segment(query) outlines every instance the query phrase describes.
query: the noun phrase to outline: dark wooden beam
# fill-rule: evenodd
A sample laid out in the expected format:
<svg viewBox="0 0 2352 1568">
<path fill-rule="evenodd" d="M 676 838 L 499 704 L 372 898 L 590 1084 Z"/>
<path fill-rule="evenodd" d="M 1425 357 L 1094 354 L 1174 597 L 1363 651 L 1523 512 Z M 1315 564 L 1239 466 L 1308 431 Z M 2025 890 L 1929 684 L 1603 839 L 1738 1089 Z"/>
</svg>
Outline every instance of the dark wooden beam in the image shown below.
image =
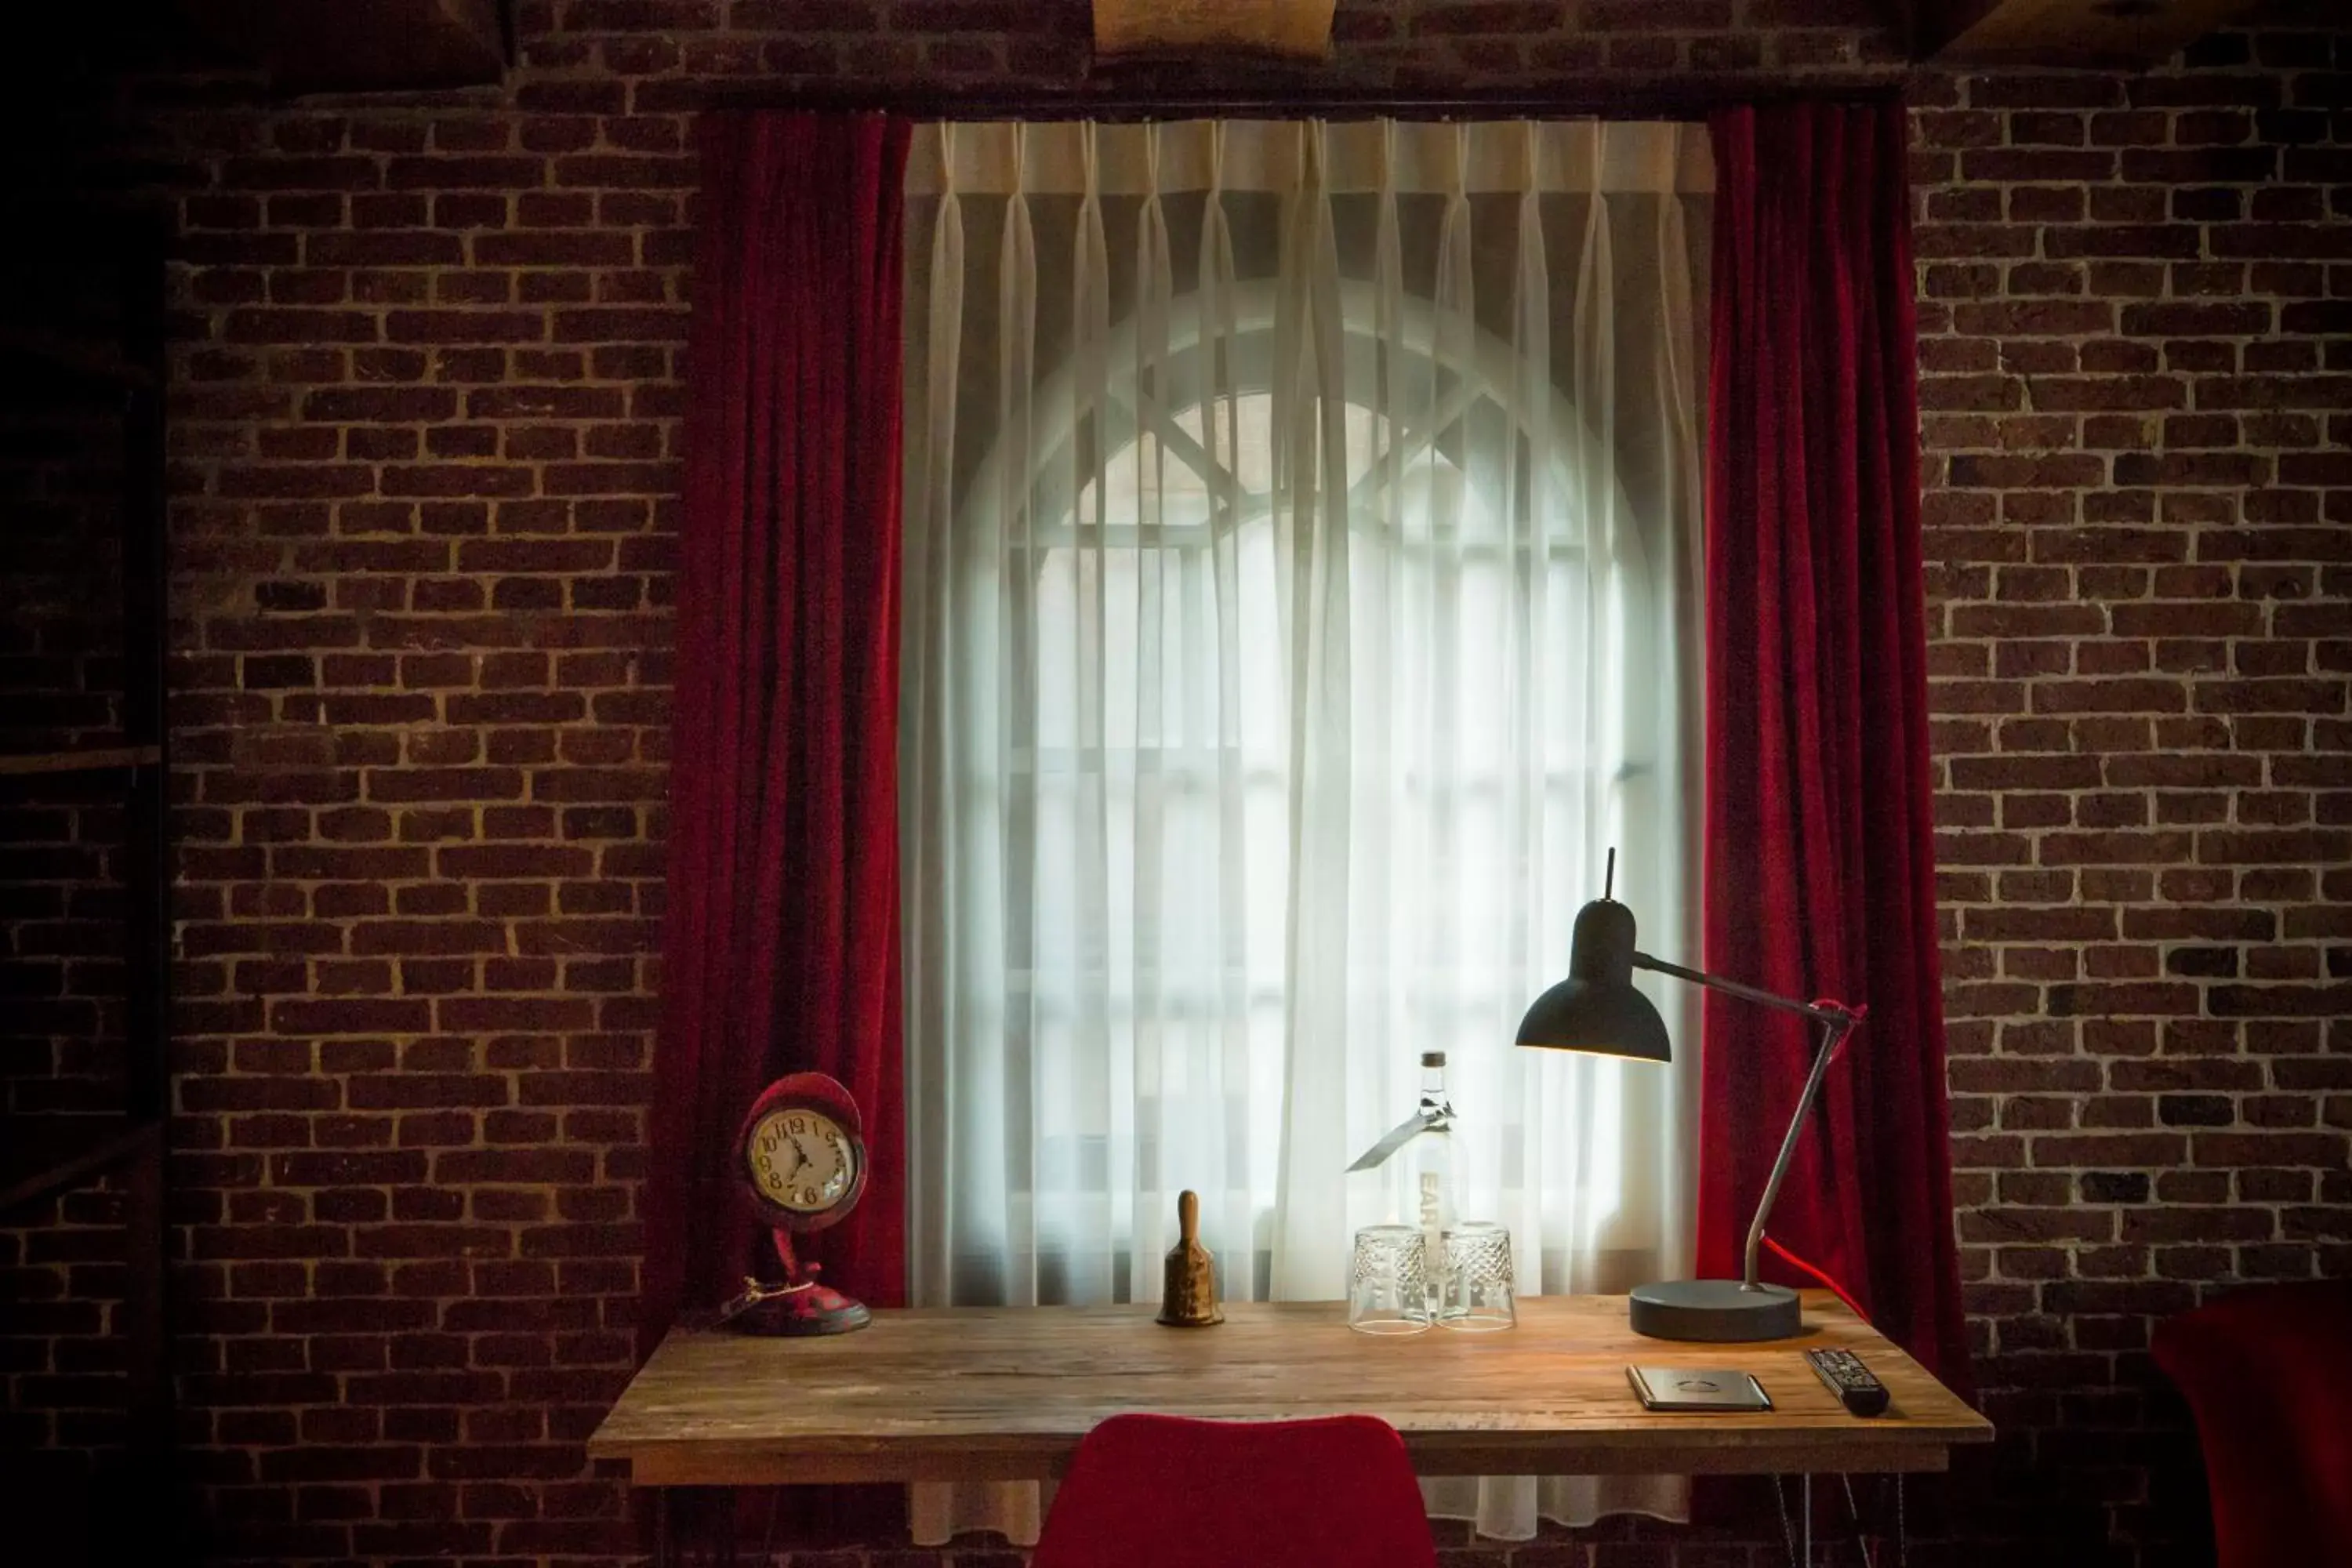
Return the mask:
<svg viewBox="0 0 2352 1568">
<path fill-rule="evenodd" d="M 2251 10 L 2255 0 L 1905 0 L 1914 58 L 1954 65 L 2032 64 L 2070 67 L 2141 68 L 2158 63 Z"/>
<path fill-rule="evenodd" d="M 1097 54 L 1105 58 L 1237 53 L 1318 60 L 1329 53 L 1335 0 L 1092 0 Z"/>
<path fill-rule="evenodd" d="M 417 90 L 499 82 L 508 59 L 502 0 L 179 0 L 183 9 L 200 29 L 232 50 L 268 68 L 274 88 L 284 92 Z"/>
</svg>

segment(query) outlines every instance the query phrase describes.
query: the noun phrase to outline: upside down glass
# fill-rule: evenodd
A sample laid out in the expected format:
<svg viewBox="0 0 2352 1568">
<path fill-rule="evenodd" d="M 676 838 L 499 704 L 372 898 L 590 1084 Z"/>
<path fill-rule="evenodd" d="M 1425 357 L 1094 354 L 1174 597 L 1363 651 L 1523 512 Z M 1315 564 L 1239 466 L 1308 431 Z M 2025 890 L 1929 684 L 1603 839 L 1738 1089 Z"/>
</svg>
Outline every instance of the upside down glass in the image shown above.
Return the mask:
<svg viewBox="0 0 2352 1568">
<path fill-rule="evenodd" d="M 1430 1325 L 1426 1248 L 1422 1231 L 1414 1226 L 1387 1225 L 1366 1227 L 1356 1232 L 1349 1272 L 1349 1326 L 1367 1333 L 1400 1334 L 1424 1331 Z"/>
<path fill-rule="evenodd" d="M 1452 1329 L 1475 1331 L 1507 1329 L 1516 1324 L 1515 1289 L 1511 1240 L 1507 1228 L 1498 1224 L 1468 1221 L 1444 1232 L 1439 1312 L 1440 1324 Z"/>
</svg>

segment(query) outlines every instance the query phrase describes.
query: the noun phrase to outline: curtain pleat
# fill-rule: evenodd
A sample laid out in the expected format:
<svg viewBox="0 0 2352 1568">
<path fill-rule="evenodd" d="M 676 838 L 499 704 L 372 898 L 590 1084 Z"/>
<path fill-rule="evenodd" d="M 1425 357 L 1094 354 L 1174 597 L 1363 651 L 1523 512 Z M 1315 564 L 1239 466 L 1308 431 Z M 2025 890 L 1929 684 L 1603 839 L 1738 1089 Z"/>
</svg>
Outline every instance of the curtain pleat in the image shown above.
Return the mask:
<svg viewBox="0 0 2352 1568">
<path fill-rule="evenodd" d="M 1349 1177 L 1347 1163 L 1412 1107 L 1423 1050 L 1448 1052 L 1461 1215 L 1510 1226 L 1523 1291 L 1614 1291 L 1687 1268 L 1696 1053 L 1668 1068 L 1514 1049 L 1519 1013 L 1566 968 L 1571 921 L 1612 846 L 1652 952 L 1696 953 L 1699 432 L 1711 162 L 1696 128 L 1574 122 L 1462 125 L 1375 121 L 938 125 L 918 132 L 908 179 L 906 525 L 909 605 L 901 731 L 908 945 L 911 1294 L 919 1304 L 1149 1300 L 1189 1187 L 1230 1299 L 1339 1297 L 1352 1230 L 1402 1212 L 1402 1165 Z M 1682 1482 L 1614 1478 L 1431 1482 L 1431 1505 L 1505 1538 L 1620 1509 L 1680 1515 Z M 977 1527 L 1034 1539 L 1037 1488 L 917 1488 L 918 1540 Z M 1696 1039 L 1694 1000 L 1683 987 L 1655 994 L 1681 1040 Z"/>
<path fill-rule="evenodd" d="M 691 353 L 680 570 L 662 1026 L 655 1065 L 641 1346 L 648 1352 L 682 1310 L 716 1306 L 764 1260 L 731 1163 L 734 1132 L 761 1087 L 789 1070 L 823 1069 L 848 1086 L 862 1112 L 870 1173 L 860 1209 L 809 1247 L 826 1260 L 827 1280 L 882 1306 L 903 1300 L 903 1134 L 898 772 L 902 178 L 909 128 L 881 117 L 719 115 L 703 129 L 704 192 Z"/>
<path fill-rule="evenodd" d="M 1969 1384 L 1953 1228 L 1933 853 L 1916 463 L 1916 355 L 1904 111 L 1888 105 L 1798 104 L 1727 112 L 1713 126 L 1724 191 L 1716 253 L 1708 486 L 1706 967 L 1779 991 L 1832 996 L 1870 1010 L 1824 1091 L 1773 1217 L 1774 1237 L 1843 1286 L 1881 1328 L 1952 1387 Z M 1698 1250 L 1703 1272 L 1738 1275 L 1744 1237 L 1812 1048 L 1803 1025 L 1711 995 L 1707 1002 Z M 1799 1271 L 1772 1267 L 1789 1283 L 1812 1283 Z"/>
</svg>

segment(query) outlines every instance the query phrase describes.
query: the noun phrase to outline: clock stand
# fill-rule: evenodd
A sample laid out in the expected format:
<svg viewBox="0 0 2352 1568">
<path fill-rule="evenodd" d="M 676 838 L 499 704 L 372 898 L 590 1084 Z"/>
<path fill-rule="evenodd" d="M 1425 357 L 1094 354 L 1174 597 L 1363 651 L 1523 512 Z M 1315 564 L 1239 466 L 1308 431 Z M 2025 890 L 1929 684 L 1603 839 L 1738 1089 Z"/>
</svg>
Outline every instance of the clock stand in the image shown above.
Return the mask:
<svg viewBox="0 0 2352 1568">
<path fill-rule="evenodd" d="M 735 1170 L 750 1205 L 769 1234 L 781 1270 L 780 1284 L 746 1277 L 743 1290 L 719 1309 L 719 1322 L 736 1331 L 755 1335 L 796 1337 L 845 1333 L 866 1327 L 872 1318 L 866 1305 L 821 1281 L 822 1264 L 801 1258 L 793 1237 L 826 1229 L 847 1216 L 862 1194 L 867 1171 L 858 1109 L 844 1085 L 822 1073 L 799 1073 L 776 1080 L 755 1100 L 737 1138 Z M 798 1175 L 830 1150 L 832 1172 L 808 1178 Z M 772 1161 L 780 1148 L 792 1147 L 798 1163 L 782 1171 Z"/>
<path fill-rule="evenodd" d="M 744 1291 L 721 1310 L 721 1321 L 736 1331 L 763 1336 L 807 1336 L 843 1333 L 864 1328 L 870 1322 L 870 1310 L 861 1302 L 820 1282 L 821 1263 L 799 1260 L 788 1231 L 779 1226 L 770 1233 L 781 1266 L 783 1283 L 772 1285 L 746 1277 Z"/>
</svg>

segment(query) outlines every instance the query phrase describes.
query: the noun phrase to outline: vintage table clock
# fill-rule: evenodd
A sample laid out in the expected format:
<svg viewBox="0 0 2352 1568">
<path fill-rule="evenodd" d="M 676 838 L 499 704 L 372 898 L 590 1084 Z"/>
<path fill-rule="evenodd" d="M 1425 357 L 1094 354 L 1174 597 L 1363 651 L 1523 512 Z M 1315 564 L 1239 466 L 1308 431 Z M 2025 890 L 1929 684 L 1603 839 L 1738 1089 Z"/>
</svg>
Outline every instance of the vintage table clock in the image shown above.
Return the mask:
<svg viewBox="0 0 2352 1568">
<path fill-rule="evenodd" d="M 824 1073 L 798 1073 L 780 1079 L 759 1095 L 742 1123 L 736 1143 L 736 1171 L 760 1219 L 768 1226 L 783 1277 L 780 1285 L 747 1279 L 744 1290 L 720 1309 L 720 1321 L 737 1331 L 764 1335 L 802 1336 L 848 1332 L 866 1326 L 871 1318 L 866 1306 L 818 1281 L 821 1265 L 799 1259 L 792 1237 L 829 1228 L 847 1216 L 862 1194 L 868 1170 L 857 1108 L 845 1086 Z"/>
</svg>

